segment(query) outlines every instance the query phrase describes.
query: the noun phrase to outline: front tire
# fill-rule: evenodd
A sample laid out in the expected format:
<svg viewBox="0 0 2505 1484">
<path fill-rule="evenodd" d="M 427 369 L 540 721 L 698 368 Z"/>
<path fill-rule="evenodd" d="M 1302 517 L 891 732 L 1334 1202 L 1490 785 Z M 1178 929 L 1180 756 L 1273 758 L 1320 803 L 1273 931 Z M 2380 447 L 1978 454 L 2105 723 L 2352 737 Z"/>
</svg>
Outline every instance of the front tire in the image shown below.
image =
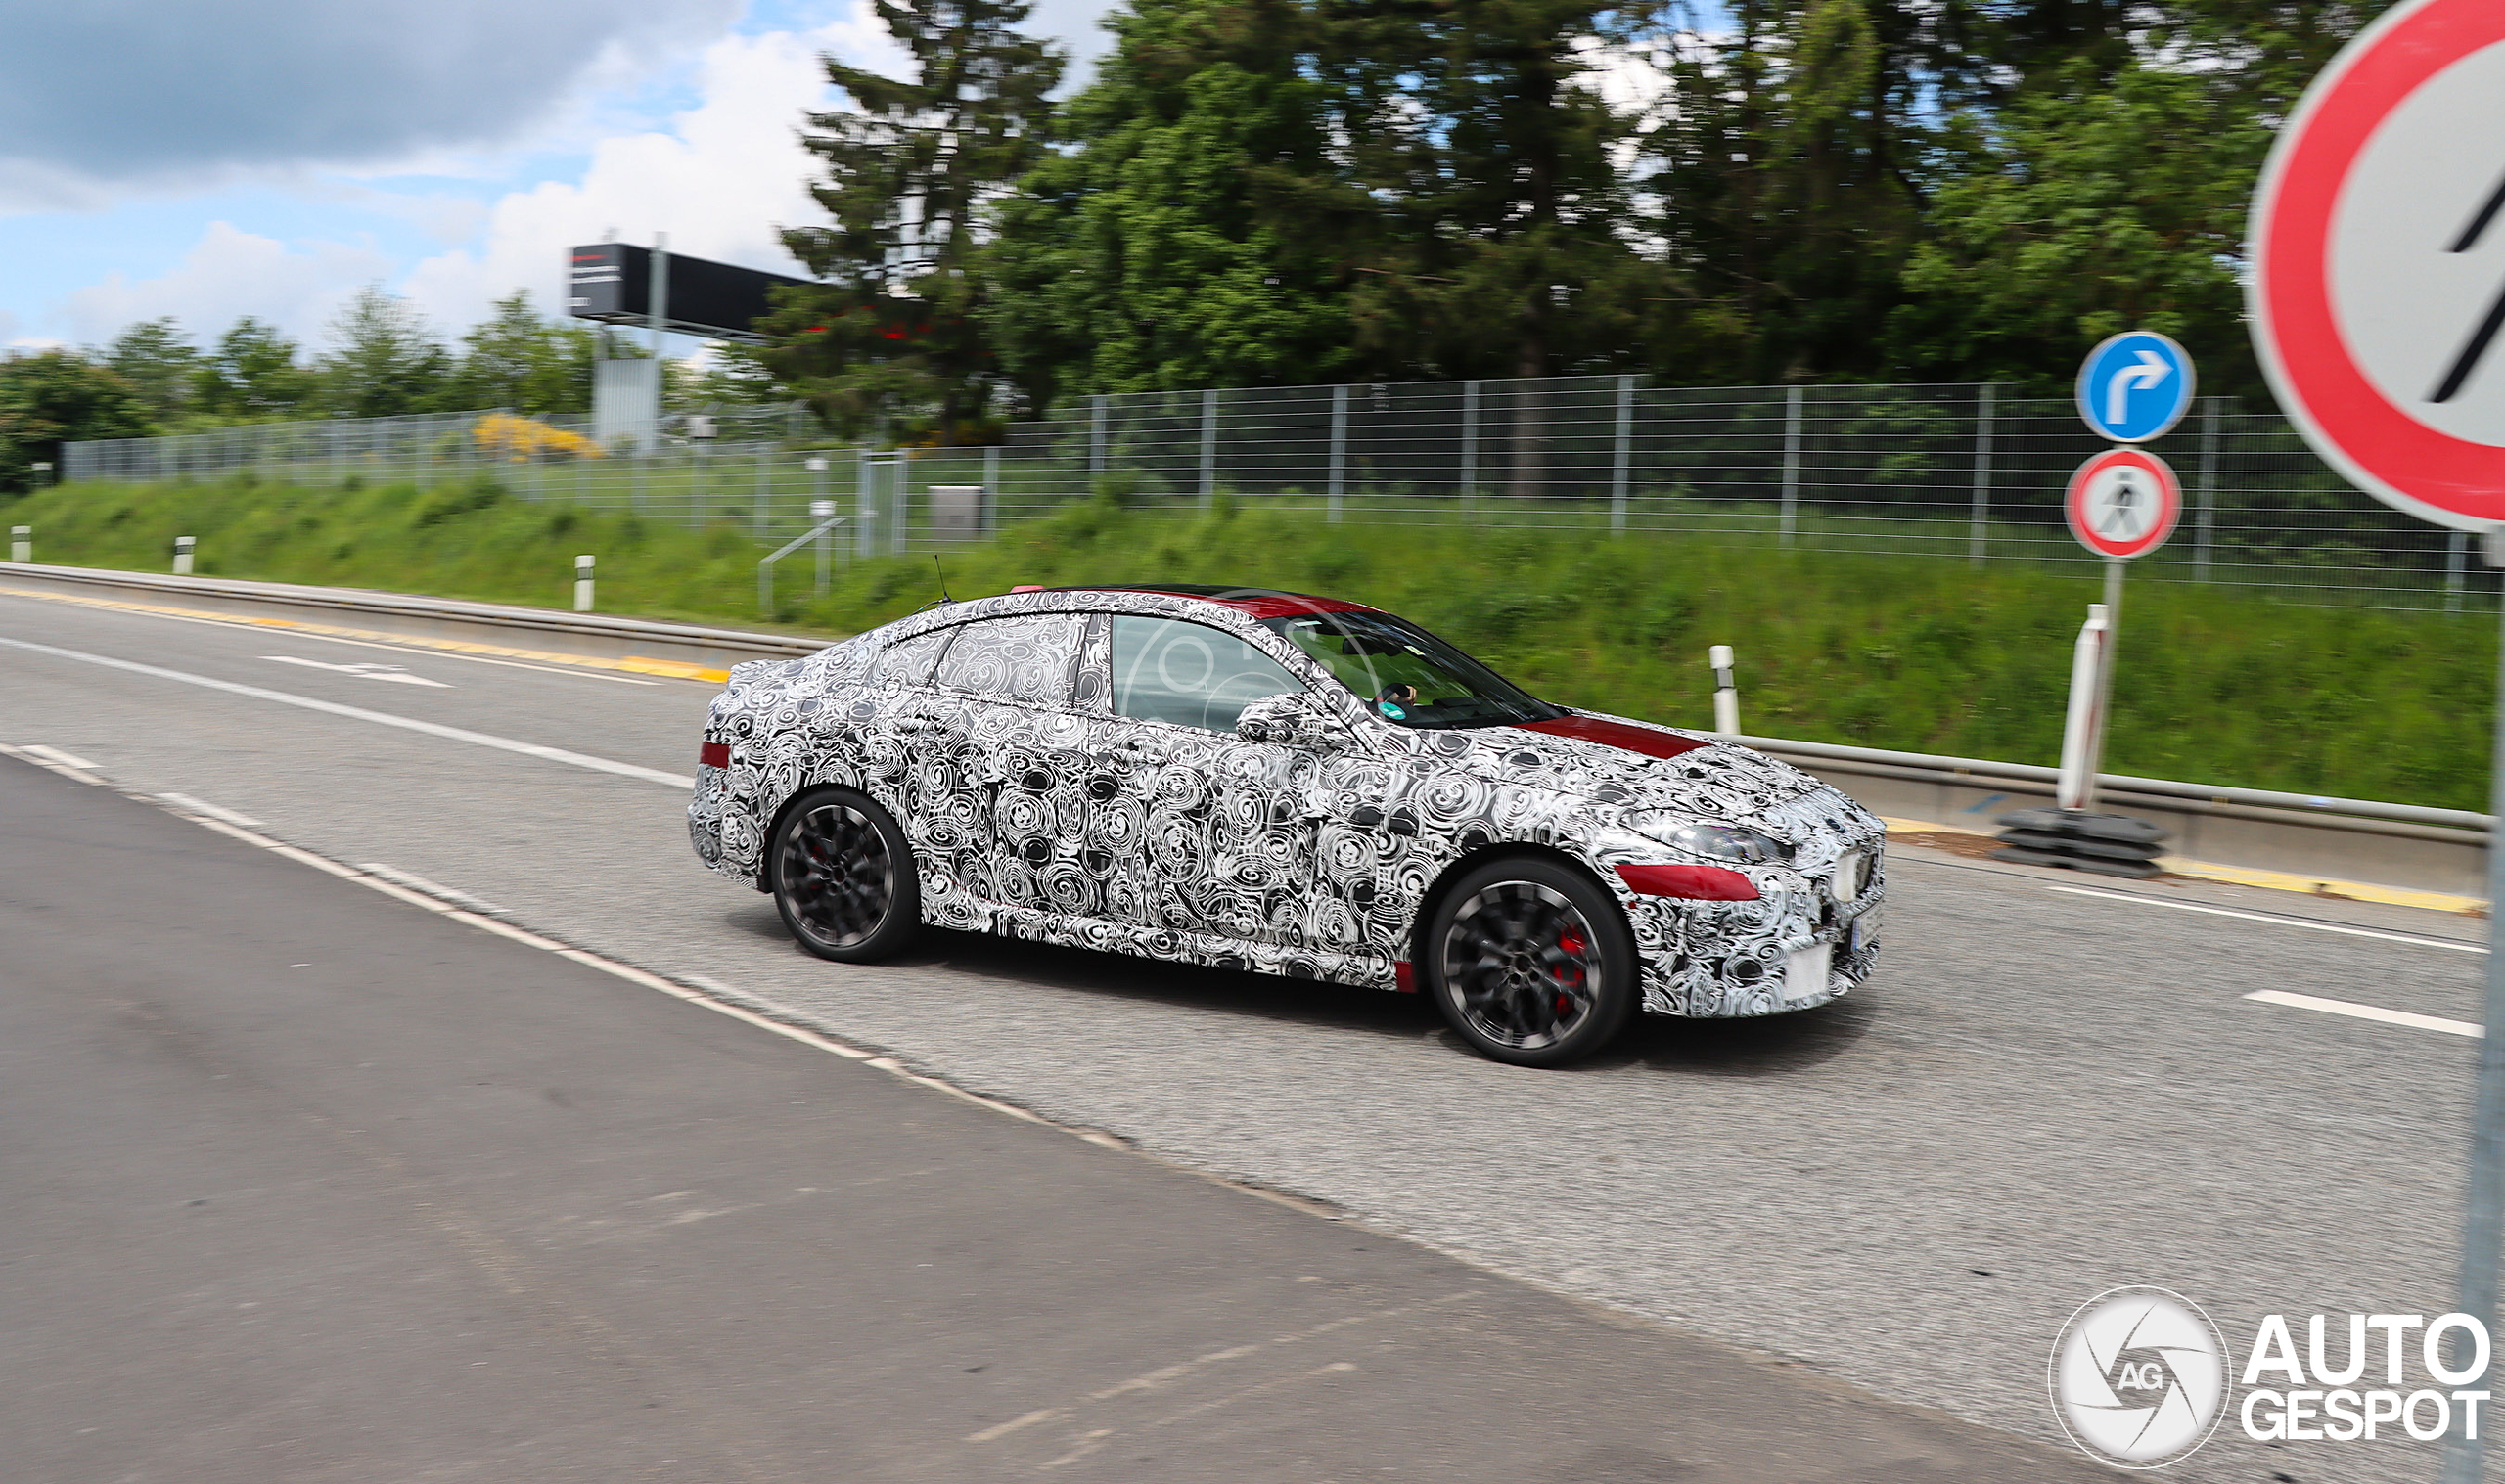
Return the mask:
<svg viewBox="0 0 2505 1484">
<path fill-rule="evenodd" d="M 1640 1002 L 1640 963 L 1632 933 L 1617 903 L 1584 873 L 1541 857 L 1503 858 L 1475 869 L 1444 895 L 1421 943 L 1420 962 L 1436 1007 L 1453 1029 L 1483 1056 L 1519 1066 L 1564 1066 L 1598 1052 L 1618 1034 Z"/>
<path fill-rule="evenodd" d="M 892 816 L 873 799 L 847 787 L 820 787 L 804 794 L 786 809 L 768 852 L 770 887 L 785 926 L 804 949 L 822 958 L 841 963 L 872 963 L 904 949 L 920 929 L 918 879 L 908 843 Z"/>
</svg>

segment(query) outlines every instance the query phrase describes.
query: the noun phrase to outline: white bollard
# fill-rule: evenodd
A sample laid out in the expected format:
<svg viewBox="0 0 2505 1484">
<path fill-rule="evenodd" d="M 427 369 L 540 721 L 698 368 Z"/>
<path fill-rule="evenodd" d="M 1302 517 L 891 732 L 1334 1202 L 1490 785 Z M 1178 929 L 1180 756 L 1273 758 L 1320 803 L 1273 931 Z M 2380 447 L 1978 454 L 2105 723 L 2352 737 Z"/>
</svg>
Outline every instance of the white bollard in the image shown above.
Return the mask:
<svg viewBox="0 0 2505 1484">
<path fill-rule="evenodd" d="M 815 542 L 815 596 L 825 598 L 831 587 L 832 530 L 821 528 Z M 810 517 L 822 525 L 836 516 L 838 507 L 834 500 L 818 499 L 810 503 Z M 813 464 L 823 466 L 824 460 L 812 460 Z"/>
<path fill-rule="evenodd" d="M 1717 683 L 1713 697 L 1714 731 L 1726 735 L 1738 735 L 1740 730 L 1736 685 L 1733 672 L 1734 654 L 1732 648 L 1726 645 L 1710 646 L 1708 656 Z"/>
<path fill-rule="evenodd" d="M 2074 646 L 2073 662 L 2057 787 L 2057 807 L 2064 810 L 2086 810 L 2094 803 L 2094 779 L 2091 772 L 2097 735 L 2101 728 L 2099 692 L 2105 650 L 2110 632 L 2109 609 L 2105 604 L 2092 604 Z"/>
<path fill-rule="evenodd" d="M 594 610 L 594 586 L 595 557 L 586 553 L 575 558 L 575 571 L 573 607 L 576 612 L 589 612 Z"/>
<path fill-rule="evenodd" d="M 172 572 L 177 575 L 187 575 L 193 572 L 196 540 L 193 536 L 185 535 L 176 537 L 172 562 Z"/>
<path fill-rule="evenodd" d="M 18 525 L 11 528 L 11 562 L 23 563 L 31 562 L 31 530 L 29 526 Z"/>
</svg>

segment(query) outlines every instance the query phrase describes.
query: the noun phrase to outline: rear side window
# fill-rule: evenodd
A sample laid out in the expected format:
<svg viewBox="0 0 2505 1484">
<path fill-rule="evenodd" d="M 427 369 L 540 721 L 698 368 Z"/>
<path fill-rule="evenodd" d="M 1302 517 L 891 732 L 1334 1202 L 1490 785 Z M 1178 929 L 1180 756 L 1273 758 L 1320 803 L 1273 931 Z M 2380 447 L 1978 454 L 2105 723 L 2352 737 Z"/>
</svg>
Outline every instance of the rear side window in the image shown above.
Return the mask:
<svg viewBox="0 0 2505 1484">
<path fill-rule="evenodd" d="M 979 621 L 953 630 L 958 636 L 938 665 L 935 684 L 942 689 L 1019 704 L 1059 707 L 1068 705 L 1079 633 L 1079 618 L 1072 613 L 1024 615 Z"/>
<path fill-rule="evenodd" d="M 1120 716 L 1231 733 L 1244 707 L 1256 698 L 1304 690 L 1302 683 L 1283 666 L 1242 639 L 1210 627 L 1174 619 L 1115 615 L 1112 628 L 1111 656 L 1114 711 Z"/>
<path fill-rule="evenodd" d="M 869 683 L 874 685 L 918 687 L 929 683 L 935 663 L 959 629 L 951 627 L 934 630 L 888 647 L 876 659 Z"/>
</svg>

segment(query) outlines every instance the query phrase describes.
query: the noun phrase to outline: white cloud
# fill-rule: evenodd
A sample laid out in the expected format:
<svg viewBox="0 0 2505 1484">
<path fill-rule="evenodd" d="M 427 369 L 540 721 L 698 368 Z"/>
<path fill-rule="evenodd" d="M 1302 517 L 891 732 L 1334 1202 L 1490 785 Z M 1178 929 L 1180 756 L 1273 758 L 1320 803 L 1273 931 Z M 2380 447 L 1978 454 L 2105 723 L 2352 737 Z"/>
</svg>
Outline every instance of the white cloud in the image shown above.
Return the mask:
<svg viewBox="0 0 2505 1484">
<path fill-rule="evenodd" d="M 834 99 L 817 57 L 830 50 L 856 64 L 895 71 L 905 60 L 864 7 L 855 6 L 848 20 L 804 33 L 784 31 L 723 37 L 705 49 L 698 70 L 701 102 L 672 119 L 669 128 L 600 140 L 578 181 L 550 182 L 503 197 L 490 207 L 481 241 L 471 247 L 426 258 L 411 271 L 403 288 L 427 312 L 445 323 L 466 324 L 483 317 L 492 299 L 525 287 L 544 311 L 563 305 L 566 248 L 600 240 L 613 228 L 627 242 L 649 243 L 655 230 L 668 233 L 670 250 L 776 272 L 799 272 L 781 247 L 776 229 L 815 221 L 824 214 L 806 193 L 814 162 L 797 142 L 804 112 L 824 111 Z"/>
<path fill-rule="evenodd" d="M 69 294 L 63 318 L 80 342 L 101 343 L 133 322 L 171 314 L 197 338 L 205 340 L 246 314 L 273 324 L 313 347 L 329 320 L 360 285 L 387 277 L 393 265 L 387 255 L 369 247 L 333 242 L 308 242 L 293 247 L 274 239 L 243 232 L 226 221 L 213 221 L 177 267 L 158 278 L 132 281 L 117 273 Z"/>
</svg>

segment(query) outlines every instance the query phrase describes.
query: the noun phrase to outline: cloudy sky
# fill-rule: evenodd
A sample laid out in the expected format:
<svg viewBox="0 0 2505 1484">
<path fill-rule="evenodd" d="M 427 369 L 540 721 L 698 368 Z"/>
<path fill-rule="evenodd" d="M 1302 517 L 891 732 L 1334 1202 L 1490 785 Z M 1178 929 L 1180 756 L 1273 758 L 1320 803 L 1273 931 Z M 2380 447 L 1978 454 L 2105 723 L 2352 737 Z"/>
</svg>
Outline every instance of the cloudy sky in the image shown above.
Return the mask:
<svg viewBox="0 0 2505 1484">
<path fill-rule="evenodd" d="M 816 219 L 803 186 L 811 165 L 793 138 L 804 111 L 836 102 L 814 59 L 823 52 L 893 72 L 902 59 L 862 0 L 0 0 L 0 345 L 98 344 L 134 320 L 171 314 L 200 341 L 250 313 L 311 343 L 355 288 L 374 281 L 408 295 L 448 332 L 478 320 L 493 298 L 524 287 L 544 308 L 560 303 L 565 248 L 615 232 L 637 243 L 664 230 L 674 250 L 789 272 L 774 228 Z M 1083 59 L 1101 51 L 1103 0 L 1040 0 L 1030 23 Z"/>
</svg>

